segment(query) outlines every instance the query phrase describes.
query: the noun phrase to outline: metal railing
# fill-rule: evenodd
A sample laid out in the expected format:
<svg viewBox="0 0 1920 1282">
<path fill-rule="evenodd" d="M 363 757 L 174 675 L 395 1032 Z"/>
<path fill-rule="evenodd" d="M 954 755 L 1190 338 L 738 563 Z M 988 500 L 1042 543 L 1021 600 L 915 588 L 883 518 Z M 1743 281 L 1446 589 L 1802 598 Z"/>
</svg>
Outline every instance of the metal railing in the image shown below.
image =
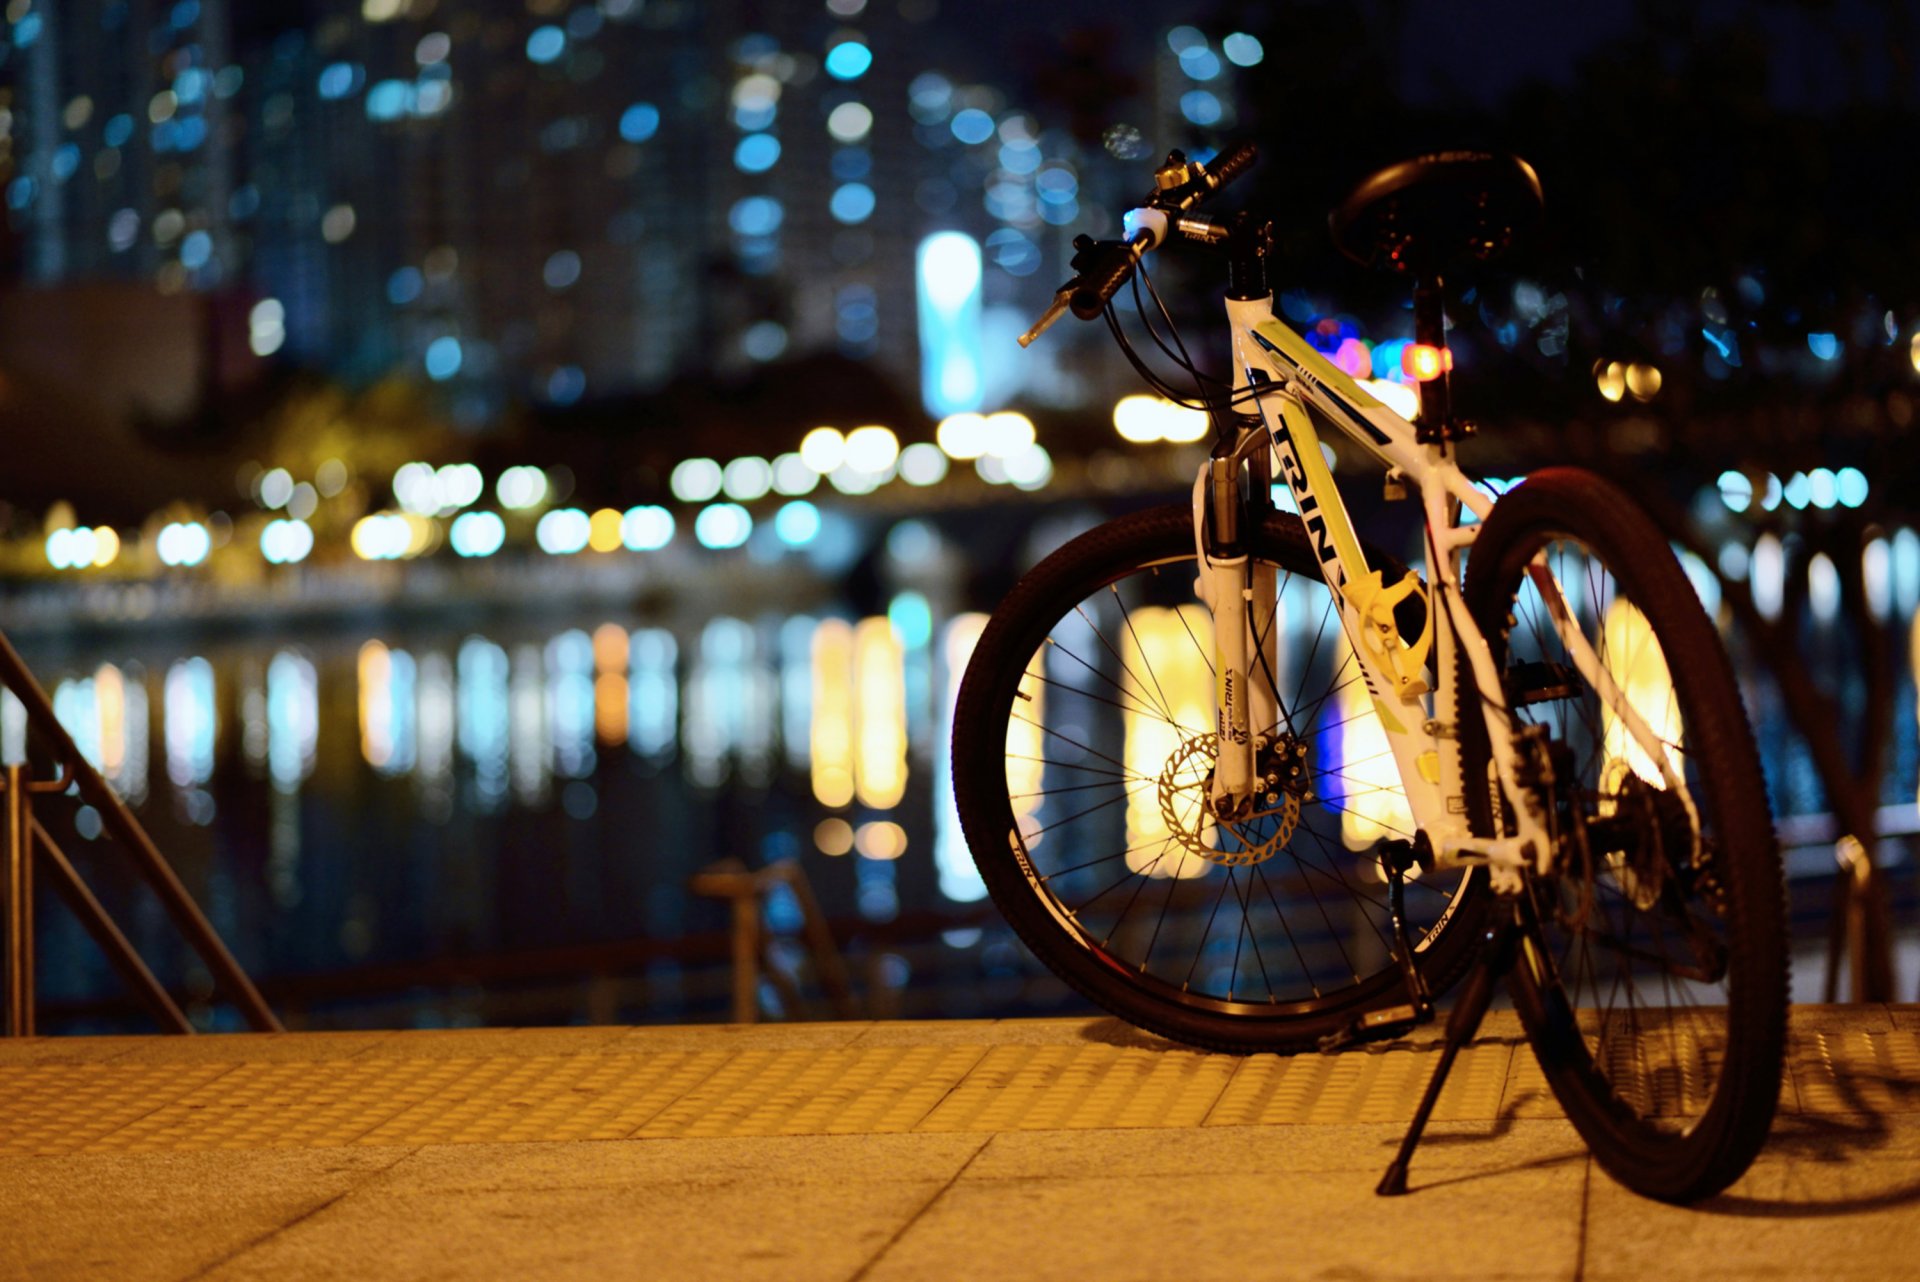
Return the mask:
<svg viewBox="0 0 1920 1282">
<path fill-rule="evenodd" d="M 790 1010 L 799 1008 L 801 1001 L 796 984 L 770 954 L 771 937 L 762 924 L 767 897 L 778 885 L 789 888 L 801 911 L 802 936 L 817 979 L 838 1019 L 852 1019 L 858 1016 L 847 969 L 803 869 L 795 859 L 783 859 L 753 871 L 738 859 L 723 859 L 708 866 L 690 879 L 690 889 L 697 894 L 731 902 L 732 1018 L 735 1023 L 756 1023 L 760 1013 L 759 987 L 762 976 L 772 983 Z"/>
<path fill-rule="evenodd" d="M 0 632 L 0 687 L 12 692 L 24 708 L 30 738 L 49 752 L 59 772 L 58 778 L 35 780 L 29 767 L 15 762 L 0 771 L 0 787 L 5 803 L 4 878 L 0 880 L 0 963 L 4 963 L 4 1023 L 0 1034 L 31 1037 L 35 1033 L 34 876 L 37 868 L 50 876 L 52 886 L 101 949 L 111 965 L 164 1030 L 183 1034 L 195 1031 L 184 1011 L 149 969 L 32 809 L 34 795 L 73 791 L 99 814 L 102 826 L 157 897 L 176 928 L 209 969 L 216 987 L 255 1031 L 282 1031 L 282 1026 L 137 818 L 82 753 L 57 717 L 50 700 L 4 634 Z"/>
</svg>

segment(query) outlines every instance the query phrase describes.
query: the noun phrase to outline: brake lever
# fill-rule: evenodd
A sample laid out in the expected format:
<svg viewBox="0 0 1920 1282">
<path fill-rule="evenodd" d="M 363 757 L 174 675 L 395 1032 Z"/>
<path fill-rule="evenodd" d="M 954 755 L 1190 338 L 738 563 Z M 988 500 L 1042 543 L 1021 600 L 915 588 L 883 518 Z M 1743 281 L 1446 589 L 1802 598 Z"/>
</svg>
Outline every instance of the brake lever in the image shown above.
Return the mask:
<svg viewBox="0 0 1920 1282">
<path fill-rule="evenodd" d="M 1079 278 L 1075 277 L 1056 292 L 1052 303 L 1032 328 L 1018 338 L 1018 343 L 1023 348 L 1029 347 L 1046 329 L 1052 326 L 1069 307 L 1072 295 L 1079 283 Z"/>
</svg>

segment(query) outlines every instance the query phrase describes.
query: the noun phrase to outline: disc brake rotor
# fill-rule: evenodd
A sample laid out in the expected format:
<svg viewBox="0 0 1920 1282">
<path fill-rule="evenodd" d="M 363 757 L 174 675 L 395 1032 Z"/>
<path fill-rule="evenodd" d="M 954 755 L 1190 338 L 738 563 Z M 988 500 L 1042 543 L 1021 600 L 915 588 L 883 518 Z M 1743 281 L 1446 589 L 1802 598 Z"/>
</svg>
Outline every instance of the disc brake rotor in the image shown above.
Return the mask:
<svg viewBox="0 0 1920 1282">
<path fill-rule="evenodd" d="M 1253 808 L 1245 815 L 1230 821 L 1220 821 L 1207 806 L 1219 742 L 1213 733 L 1188 738 L 1168 758 L 1158 778 L 1159 811 L 1169 833 L 1189 854 L 1225 867 L 1245 867 L 1265 862 L 1286 845 L 1297 827 L 1301 809 L 1299 796 L 1285 789 L 1256 792 Z"/>
</svg>

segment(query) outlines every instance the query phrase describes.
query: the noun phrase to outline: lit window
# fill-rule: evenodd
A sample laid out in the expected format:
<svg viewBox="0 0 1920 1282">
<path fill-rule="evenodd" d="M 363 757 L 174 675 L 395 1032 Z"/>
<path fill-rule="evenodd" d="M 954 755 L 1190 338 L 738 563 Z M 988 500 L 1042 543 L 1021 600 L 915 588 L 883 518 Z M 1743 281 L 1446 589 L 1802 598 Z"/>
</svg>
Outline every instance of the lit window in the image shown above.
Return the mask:
<svg viewBox="0 0 1920 1282">
<path fill-rule="evenodd" d="M 781 149 L 779 141 L 767 133 L 754 133 L 742 138 L 736 147 L 733 160 L 736 168 L 746 173 L 759 173 L 768 170 L 779 160 Z"/>
<path fill-rule="evenodd" d="M 429 377 L 437 381 L 444 381 L 451 378 L 460 370 L 463 360 L 463 350 L 459 340 L 451 336 L 441 336 L 429 345 L 425 354 L 425 367 Z"/>
<path fill-rule="evenodd" d="M 546 24 L 531 33 L 526 43 L 526 54 L 529 60 L 537 64 L 547 64 L 557 59 L 565 50 L 566 36 L 560 27 Z"/>
<path fill-rule="evenodd" d="M 874 212 L 876 201 L 872 189 L 861 183 L 847 183 L 835 190 L 830 202 L 830 210 L 834 218 L 843 223 L 852 224 L 865 221 Z"/>
<path fill-rule="evenodd" d="M 842 143 L 853 143 L 865 138 L 871 129 L 873 121 L 872 111 L 860 102 L 847 102 L 836 107 L 828 116 L 827 127 L 831 136 Z"/>
<path fill-rule="evenodd" d="M 623 112 L 619 122 L 619 133 L 624 140 L 633 143 L 646 141 L 656 134 L 660 121 L 660 112 L 650 103 L 638 103 L 629 107 Z"/>
<path fill-rule="evenodd" d="M 824 64 L 828 74 L 839 80 L 853 80 L 864 74 L 871 67 L 872 57 L 870 49 L 864 44 L 856 40 L 849 40 L 835 46 L 826 56 Z"/>
</svg>

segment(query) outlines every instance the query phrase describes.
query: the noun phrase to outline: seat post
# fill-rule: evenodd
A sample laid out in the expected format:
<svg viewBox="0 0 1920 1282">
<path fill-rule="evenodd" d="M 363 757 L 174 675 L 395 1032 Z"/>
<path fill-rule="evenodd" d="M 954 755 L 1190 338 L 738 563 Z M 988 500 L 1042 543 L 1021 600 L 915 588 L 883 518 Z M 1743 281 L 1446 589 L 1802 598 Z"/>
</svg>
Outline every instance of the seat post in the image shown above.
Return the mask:
<svg viewBox="0 0 1920 1282">
<path fill-rule="evenodd" d="M 1442 366 L 1436 377 L 1419 383 L 1420 409 L 1417 425 L 1417 441 L 1422 444 L 1448 443 L 1471 434 L 1470 426 L 1455 422 L 1451 411 L 1450 374 L 1445 356 L 1448 349 L 1443 304 L 1443 280 L 1436 271 L 1426 271 L 1416 277 L 1413 298 L 1416 343 L 1435 348 L 1443 354 Z"/>
</svg>

